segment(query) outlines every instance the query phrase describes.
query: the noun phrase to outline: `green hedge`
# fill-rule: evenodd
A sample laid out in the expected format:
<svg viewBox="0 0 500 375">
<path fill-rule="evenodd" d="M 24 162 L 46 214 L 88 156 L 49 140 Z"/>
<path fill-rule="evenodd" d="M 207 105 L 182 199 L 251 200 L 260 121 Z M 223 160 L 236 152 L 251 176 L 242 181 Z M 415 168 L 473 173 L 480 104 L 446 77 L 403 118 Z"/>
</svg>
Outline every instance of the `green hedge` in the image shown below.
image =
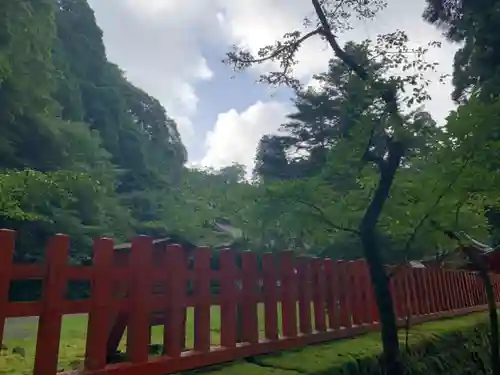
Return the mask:
<svg viewBox="0 0 500 375">
<path fill-rule="evenodd" d="M 434 375 L 448 374 L 459 375 L 472 374 L 476 375 L 487 374 L 489 369 L 488 322 L 486 314 L 478 313 L 463 317 L 426 323 L 411 328 L 408 337 L 408 350 L 406 346 L 406 335 L 404 331 L 400 332 L 406 370 L 408 375 Z M 354 338 L 283 352 L 278 354 L 256 357 L 252 362 L 244 361 L 188 373 L 191 374 L 222 375 L 236 374 L 249 375 L 295 375 L 299 374 L 322 375 L 370 375 L 383 374 L 377 362 L 381 349 L 379 335 L 374 333 Z"/>
</svg>

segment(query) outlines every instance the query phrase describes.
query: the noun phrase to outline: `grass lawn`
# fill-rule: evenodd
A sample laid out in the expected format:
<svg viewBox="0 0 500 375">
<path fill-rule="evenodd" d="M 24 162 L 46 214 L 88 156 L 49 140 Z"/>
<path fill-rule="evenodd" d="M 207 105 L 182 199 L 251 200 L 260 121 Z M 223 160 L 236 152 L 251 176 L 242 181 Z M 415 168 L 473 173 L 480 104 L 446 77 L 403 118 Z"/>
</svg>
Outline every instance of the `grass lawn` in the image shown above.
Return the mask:
<svg viewBox="0 0 500 375">
<path fill-rule="evenodd" d="M 263 360 L 270 365 L 278 367 L 279 371 L 247 363 L 237 363 L 208 371 L 208 373 L 225 374 L 243 373 L 247 375 L 271 373 L 262 370 L 272 371 L 272 374 L 283 375 L 296 374 L 305 368 L 309 369 L 324 366 L 331 366 L 332 361 L 344 360 L 353 356 L 370 356 L 380 351 L 380 343 L 378 334 L 368 334 L 359 337 L 315 346 L 304 349 L 290 351 L 273 356 L 265 356 Z M 33 363 L 36 341 L 36 321 L 31 320 L 24 326 L 17 324 L 16 330 L 22 329 L 22 337 L 16 337 L 15 332 L 9 333 L 9 323 L 7 323 L 7 334 L 3 344 L 9 348 L 0 355 L 0 375 L 27 375 L 32 374 Z M 66 371 L 81 368 L 84 356 L 87 321 L 87 316 L 66 316 L 63 321 L 59 359 L 59 370 Z M 410 340 L 415 340 L 430 332 L 436 332 L 440 330 L 460 329 L 461 325 L 471 325 L 471 319 L 484 319 L 485 315 L 481 313 L 461 318 L 428 323 L 412 328 Z M 220 337 L 220 315 L 218 307 L 212 307 L 211 318 L 212 344 L 218 344 Z M 189 349 L 193 346 L 193 309 L 188 310 L 186 345 Z M 153 327 L 152 334 L 152 344 L 161 344 L 163 339 L 163 327 Z M 10 353 L 14 347 L 22 347 L 25 351 L 25 357 Z M 261 334 L 263 336 L 263 309 L 259 307 L 259 319 Z M 120 346 L 124 349 L 125 339 Z"/>
<path fill-rule="evenodd" d="M 32 374 L 33 360 L 35 354 L 37 322 L 32 319 L 27 319 L 28 323 L 15 322 L 15 327 L 8 327 L 14 322 L 6 322 L 6 333 L 3 344 L 7 346 L 8 350 L 2 352 L 0 356 L 0 375 L 13 374 Z M 84 358 L 87 323 L 87 316 L 83 315 L 72 316 L 68 315 L 63 318 L 59 359 L 59 368 L 66 371 L 81 368 Z M 220 343 L 220 308 L 214 305 L 211 309 L 211 340 L 214 345 Z M 194 335 L 194 310 L 189 308 L 186 326 L 186 348 L 192 348 Z M 163 344 L 163 326 L 157 326 L 152 328 L 152 344 Z M 258 307 L 261 335 L 264 335 L 263 314 L 263 307 Z M 22 347 L 25 351 L 25 357 L 11 353 L 14 347 Z M 126 332 L 119 349 L 125 350 Z M 23 334 L 18 335 L 19 331 Z"/>
</svg>

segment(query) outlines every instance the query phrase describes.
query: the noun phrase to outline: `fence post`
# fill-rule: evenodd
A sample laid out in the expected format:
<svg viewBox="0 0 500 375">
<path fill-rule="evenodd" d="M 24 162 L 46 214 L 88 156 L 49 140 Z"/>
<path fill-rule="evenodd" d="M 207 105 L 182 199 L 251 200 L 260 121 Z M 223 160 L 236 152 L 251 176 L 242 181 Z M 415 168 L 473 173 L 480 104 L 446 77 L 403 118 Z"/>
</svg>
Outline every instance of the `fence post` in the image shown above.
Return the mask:
<svg viewBox="0 0 500 375">
<path fill-rule="evenodd" d="M 149 329 L 150 323 L 149 319 L 150 305 L 152 290 L 152 280 L 151 276 L 152 262 L 152 240 L 146 236 L 138 236 L 132 242 L 129 264 L 129 305 L 129 319 L 127 335 L 127 351 L 128 357 L 132 363 L 139 363 L 148 361 L 149 351 L 149 340 L 150 342 Z"/>
<path fill-rule="evenodd" d="M 325 311 L 326 290 L 325 279 L 325 275 L 322 261 L 317 258 L 313 258 L 311 266 L 312 266 L 313 284 L 313 293 L 315 325 L 315 330 L 319 332 L 323 332 L 326 330 Z"/>
<path fill-rule="evenodd" d="M 257 309 L 257 295 L 256 291 L 257 287 L 257 263 L 256 254 L 250 251 L 244 251 L 242 254 L 242 298 L 243 296 L 242 305 L 243 339 L 243 341 L 251 343 L 257 343 L 259 340 L 259 333 Z"/>
<path fill-rule="evenodd" d="M 169 276 L 166 291 L 164 298 L 168 301 L 166 314 L 164 314 L 164 335 L 163 339 L 164 347 L 164 354 L 174 358 L 179 357 L 185 345 L 186 317 L 186 294 L 187 266 L 184 251 L 179 245 L 170 245 L 167 247 L 165 260 L 167 263 L 165 266 Z"/>
<path fill-rule="evenodd" d="M 282 297 L 282 315 L 283 335 L 287 338 L 292 338 L 297 336 L 297 314 L 295 270 L 294 270 L 292 253 L 288 251 L 281 253 L 280 262 L 281 283 Z"/>
<path fill-rule="evenodd" d="M 112 239 L 102 238 L 94 241 L 93 252 L 93 279 L 91 283 L 91 306 L 89 314 L 87 333 L 85 361 L 85 370 L 96 370 L 101 369 L 106 366 L 107 346 L 107 342 L 110 322 L 109 318 L 110 312 L 108 308 L 111 297 L 111 293 L 113 250 L 113 243 Z"/>
<path fill-rule="evenodd" d="M 34 375 L 54 375 L 57 371 L 60 337 L 62 323 L 61 302 L 63 301 L 66 281 L 64 273 L 67 262 L 70 240 L 67 235 L 57 234 L 50 240 L 45 259 L 46 274 L 43 283 L 42 308 L 39 321 L 37 336 L 37 341 L 34 368 Z"/>
<path fill-rule="evenodd" d="M 310 283 L 310 276 L 309 259 L 305 257 L 299 257 L 298 260 L 298 285 L 299 293 L 298 297 L 299 311 L 299 319 L 300 333 L 305 334 L 310 334 L 312 331 L 311 302 Z"/>
<path fill-rule="evenodd" d="M 195 273 L 195 289 L 194 324 L 194 350 L 200 352 L 209 352 L 211 343 L 210 316 L 211 309 L 210 298 L 211 293 L 210 286 L 210 249 L 206 247 L 201 247 L 196 250 L 194 267 Z"/>
<path fill-rule="evenodd" d="M 278 340 L 278 307 L 277 309 L 278 300 L 277 296 L 276 259 L 272 253 L 265 253 L 262 257 L 263 279 L 264 306 L 265 328 L 265 337 L 269 340 Z"/>
<path fill-rule="evenodd" d="M 11 277 L 11 271 L 13 264 L 13 259 L 15 244 L 15 232 L 10 230 L 0 229 L 0 302 L 0 347 L 2 346 L 3 340 L 3 336 L 6 318 L 6 309 L 9 302 L 9 292 Z"/>
</svg>

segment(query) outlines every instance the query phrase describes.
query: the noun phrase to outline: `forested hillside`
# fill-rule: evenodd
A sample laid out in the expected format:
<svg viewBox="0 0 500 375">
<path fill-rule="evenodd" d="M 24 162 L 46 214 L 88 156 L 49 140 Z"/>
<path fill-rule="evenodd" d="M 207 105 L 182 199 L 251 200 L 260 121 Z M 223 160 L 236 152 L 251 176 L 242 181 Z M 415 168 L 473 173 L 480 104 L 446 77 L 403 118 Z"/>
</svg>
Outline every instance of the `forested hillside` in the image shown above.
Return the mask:
<svg viewBox="0 0 500 375">
<path fill-rule="evenodd" d="M 295 99 L 295 109 L 279 135 L 265 135 L 257 151 L 253 181 L 246 180 L 244 166 L 234 165 L 217 171 L 186 169 L 187 154 L 176 125 L 159 102 L 127 80 L 119 67 L 107 60 L 102 33 L 86 0 L 15 0 L 0 3 L 0 227 L 18 229 L 17 260 L 30 261 L 41 258 L 47 237 L 58 232 L 69 233 L 75 262 L 88 256 L 92 239 L 103 235 L 125 240 L 136 234 L 167 235 L 198 245 L 222 246 L 229 243 L 233 248 L 277 251 L 287 249 L 322 256 L 353 258 L 363 255 L 356 228 L 379 180 L 375 163 L 365 155 L 384 159 L 385 126 L 374 130 L 365 124 L 384 123 L 387 115 L 377 92 L 365 84 L 338 59 L 331 60 L 328 71 L 317 76 L 318 88 L 298 88 Z M 419 103 L 426 98 L 412 95 L 401 98 L 407 106 L 404 129 L 412 135 L 411 147 L 404 157 L 379 224 L 383 253 L 389 262 L 428 255 L 455 245 L 431 224 L 431 219 L 450 229 L 463 230 L 487 242 L 498 242 L 500 225 L 498 220 L 500 103 L 495 99 L 496 75 L 491 73 L 498 64 L 471 49 L 469 39 L 456 57 L 454 97 L 460 101 L 478 79 L 487 87 L 470 96 L 440 127 Z M 350 43 L 346 51 L 375 76 L 384 76 L 392 66 L 376 59 L 371 45 Z M 450 38 L 465 39 L 467 25 L 453 26 L 453 20 L 444 20 L 450 23 Z M 446 15 L 430 5 L 426 17 L 435 23 Z M 467 70 L 461 65 L 466 59 L 470 65 Z M 233 235 L 223 231 L 232 227 Z"/>
</svg>

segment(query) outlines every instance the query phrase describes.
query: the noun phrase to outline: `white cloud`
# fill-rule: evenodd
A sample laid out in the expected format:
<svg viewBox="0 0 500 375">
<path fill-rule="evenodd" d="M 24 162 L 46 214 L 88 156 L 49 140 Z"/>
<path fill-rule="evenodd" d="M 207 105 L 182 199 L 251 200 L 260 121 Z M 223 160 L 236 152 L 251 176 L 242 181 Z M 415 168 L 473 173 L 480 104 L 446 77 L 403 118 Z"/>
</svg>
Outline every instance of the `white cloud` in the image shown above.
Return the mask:
<svg viewBox="0 0 500 375">
<path fill-rule="evenodd" d="M 456 47 L 445 42 L 439 32 L 433 26 L 425 24 L 421 17 L 425 2 L 404 2 L 397 0 L 392 0 L 387 8 L 372 21 L 357 21 L 352 31 L 345 35 L 341 36 L 341 40 L 361 40 L 400 29 L 406 31 L 414 45 L 425 45 L 432 40 L 444 41 L 442 49 L 431 51 L 428 56 L 429 61 L 438 61 L 441 65 L 439 73 L 428 75 L 432 82 L 429 90 L 433 100 L 427 104 L 427 108 L 440 122 L 454 106 L 450 98 L 451 84 L 441 85 L 438 79 L 441 73 L 450 72 Z M 225 33 L 228 43 L 246 47 L 255 52 L 261 47 L 281 38 L 283 34 L 300 28 L 304 17 L 311 14 L 311 3 L 301 0 L 219 0 L 224 6 L 224 12 L 217 15 L 218 21 Z M 233 161 L 241 162 L 248 166 L 252 165 L 256 145 L 259 138 L 267 132 L 267 127 L 276 128 L 280 123 L 270 123 L 276 112 L 268 111 L 274 105 L 259 102 L 240 114 L 232 111 L 220 115 L 213 131 L 208 134 L 206 139 L 207 151 L 202 163 L 217 166 L 226 165 Z M 299 63 L 294 74 L 305 83 L 311 83 L 312 75 L 326 70 L 328 61 L 332 54 L 317 37 L 305 43 L 297 56 Z M 274 68 L 270 64 L 258 67 L 260 71 Z"/>
<path fill-rule="evenodd" d="M 208 133 L 205 142 L 207 151 L 200 164 L 204 166 L 210 166 L 218 168 L 230 165 L 234 162 L 243 164 L 250 169 L 254 163 L 255 151 L 261 137 L 265 134 L 271 134 L 276 133 L 280 125 L 285 121 L 285 117 L 290 109 L 288 105 L 284 103 L 273 101 L 264 103 L 259 101 L 240 113 L 233 109 L 219 115 L 213 130 Z"/>
<path fill-rule="evenodd" d="M 177 120 L 183 140 L 188 147 L 197 136 L 192 121 L 198 109 L 198 102 L 204 99 L 197 96 L 196 85 L 201 81 L 214 79 L 212 71 L 202 52 L 217 44 L 248 46 L 253 51 L 280 38 L 286 32 L 300 29 L 304 16 L 313 16 L 311 2 L 302 0 L 88 0 L 96 12 L 98 23 L 102 28 L 109 58 L 119 64 L 134 83 L 161 101 L 170 115 Z M 282 121 L 287 106 L 262 97 L 261 102 L 255 103 L 240 113 L 233 110 L 220 114 L 214 128 L 205 136 L 206 153 L 202 163 L 206 165 L 220 166 L 229 164 L 234 161 L 252 165 L 257 142 L 263 134 L 275 131 Z M 407 31 L 411 40 L 425 45 L 429 40 L 443 39 L 433 26 L 425 24 L 421 18 L 424 1 L 413 1 L 389 0 L 389 7 L 373 21 L 365 22 L 357 21 L 353 31 L 341 37 L 342 41 L 359 40 L 399 29 Z M 319 38 L 313 38 L 304 45 L 297 57 L 300 62 L 296 69 L 296 76 L 307 83 L 313 74 L 326 70 L 328 61 L 332 54 Z M 427 106 L 437 119 L 442 119 L 453 106 L 449 97 L 451 86 L 442 87 L 435 78 L 430 90 L 434 100 Z M 456 47 L 445 44 L 442 50 L 434 52 L 428 57 L 441 63 L 450 71 Z M 231 109 L 231 98 L 224 98 Z M 270 65 L 258 68 L 269 69 Z"/>
<path fill-rule="evenodd" d="M 196 93 L 195 86 L 198 82 L 213 79 L 213 73 L 201 52 L 200 45 L 209 43 L 217 27 L 216 12 L 212 1 L 136 0 L 88 0 L 95 12 L 98 24 L 103 30 L 109 60 L 117 62 L 132 82 L 160 100 L 172 117 L 177 120 L 183 141 L 188 143 L 194 133 L 191 121 L 196 112 L 199 99 Z"/>
</svg>

